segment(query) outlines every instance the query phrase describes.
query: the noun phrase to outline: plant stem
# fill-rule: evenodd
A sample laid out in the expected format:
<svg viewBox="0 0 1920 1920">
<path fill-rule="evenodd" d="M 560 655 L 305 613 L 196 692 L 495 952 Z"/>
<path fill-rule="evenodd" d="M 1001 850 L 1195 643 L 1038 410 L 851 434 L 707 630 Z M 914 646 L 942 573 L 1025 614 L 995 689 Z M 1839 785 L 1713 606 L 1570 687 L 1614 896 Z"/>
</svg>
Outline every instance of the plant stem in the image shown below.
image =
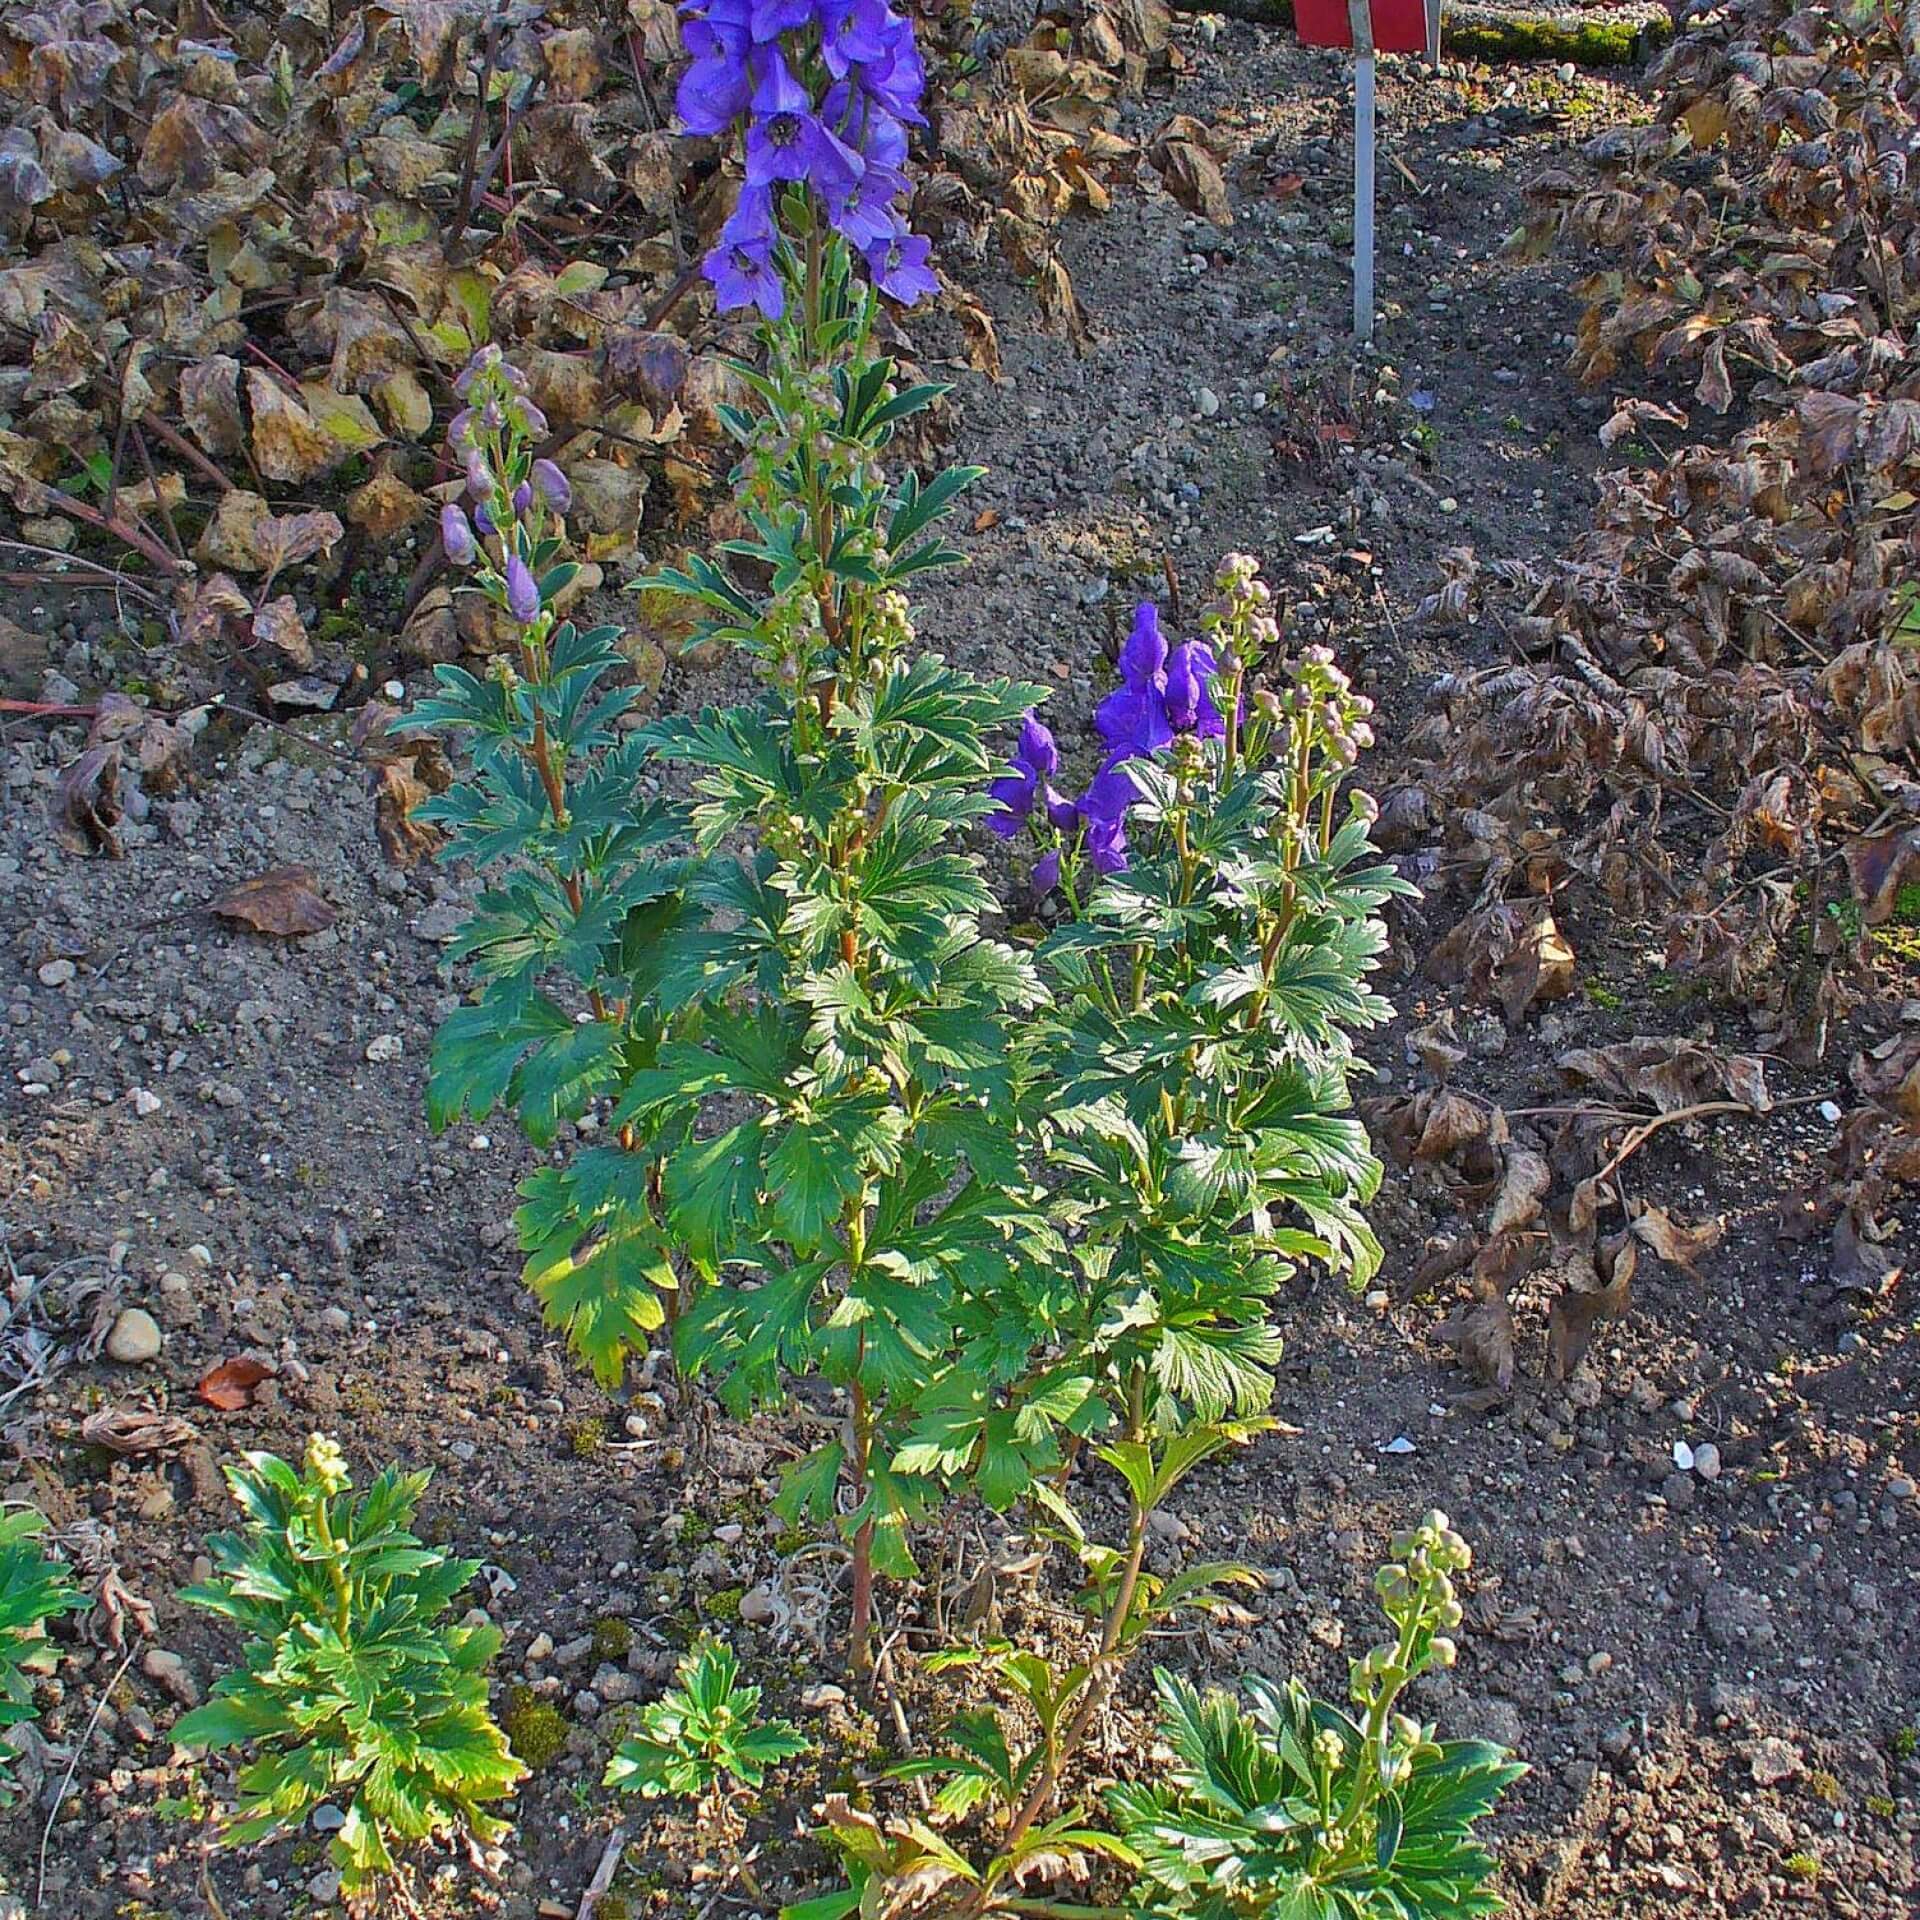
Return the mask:
<svg viewBox="0 0 1920 1920">
<path fill-rule="evenodd" d="M 1116 1657 L 1132 1610 L 1142 1568 L 1151 1510 L 1130 1494 L 1128 1548 L 1119 1581 L 1104 1620 L 1099 1649 L 1092 1663 L 1092 1676 L 1080 1706 L 1057 1741 L 1011 1823 L 994 1858 L 996 1863 L 1012 1854 L 1034 1823 L 1044 1815 L 1058 1790 L 1062 1774 L 1106 1704 L 1126 1662 Z M 1136 1361 L 1129 1383 L 1127 1438 L 1137 1440 L 1145 1434 L 1146 1367 Z M 982 1881 L 968 1896 L 957 1912 L 968 1920 L 985 1912 L 989 1905 L 1008 1905 L 994 1900 L 991 1889 L 996 1877 L 992 1862 Z M 1043 1905 L 1025 1910 L 1053 1911 Z"/>
<path fill-rule="evenodd" d="M 872 1554 L 874 1523 L 869 1517 L 854 1535 L 852 1608 L 849 1632 L 849 1664 L 853 1677 L 863 1690 L 871 1685 L 873 1666 L 872 1631 L 873 1577 Z M 854 1446 L 853 1467 L 857 1503 L 864 1504 L 868 1494 L 868 1474 L 873 1424 L 865 1390 L 856 1376 L 851 1389 Z M 860 1346 L 864 1357 L 864 1335 Z"/>
</svg>

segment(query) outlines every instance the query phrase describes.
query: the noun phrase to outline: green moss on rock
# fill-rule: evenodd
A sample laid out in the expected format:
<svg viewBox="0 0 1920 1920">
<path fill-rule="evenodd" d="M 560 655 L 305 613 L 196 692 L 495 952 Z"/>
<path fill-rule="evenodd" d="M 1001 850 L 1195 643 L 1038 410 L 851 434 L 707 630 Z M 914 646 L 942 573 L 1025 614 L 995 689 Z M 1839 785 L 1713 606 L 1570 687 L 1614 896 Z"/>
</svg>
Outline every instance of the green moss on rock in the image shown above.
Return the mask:
<svg viewBox="0 0 1920 1920">
<path fill-rule="evenodd" d="M 527 1686 L 516 1686 L 511 1692 L 501 1722 L 513 1752 L 530 1770 L 537 1771 L 551 1764 L 565 1748 L 568 1732 L 566 1717 L 550 1702 L 542 1699 Z"/>
</svg>

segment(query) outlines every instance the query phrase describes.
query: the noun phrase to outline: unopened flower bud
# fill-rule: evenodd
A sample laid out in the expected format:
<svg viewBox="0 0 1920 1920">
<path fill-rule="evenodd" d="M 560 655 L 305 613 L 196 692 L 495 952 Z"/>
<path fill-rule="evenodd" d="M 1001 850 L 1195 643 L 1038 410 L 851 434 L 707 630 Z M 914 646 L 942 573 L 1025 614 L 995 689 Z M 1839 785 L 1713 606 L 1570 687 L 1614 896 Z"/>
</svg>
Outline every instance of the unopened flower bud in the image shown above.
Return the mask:
<svg viewBox="0 0 1920 1920">
<path fill-rule="evenodd" d="M 456 566 L 467 566 L 475 557 L 477 548 L 473 530 L 465 514 L 457 503 L 450 502 L 441 509 L 440 530 L 441 544 L 450 563 Z"/>
<path fill-rule="evenodd" d="M 539 459 L 534 462 L 531 471 L 531 481 L 554 512 L 564 514 L 571 504 L 571 487 L 564 472 L 551 459 Z"/>
<path fill-rule="evenodd" d="M 508 610 L 520 624 L 531 624 L 541 612 L 541 598 L 538 586 L 524 560 L 517 553 L 508 559 L 505 575 Z"/>
<path fill-rule="evenodd" d="M 1443 1668 L 1450 1668 L 1455 1665 L 1457 1658 L 1457 1647 L 1452 1639 L 1442 1636 L 1436 1636 L 1430 1643 L 1430 1651 L 1435 1662 Z"/>
<path fill-rule="evenodd" d="M 534 491 L 530 483 L 523 481 L 514 491 L 511 497 L 513 509 L 517 515 L 524 515 L 532 505 Z"/>
</svg>

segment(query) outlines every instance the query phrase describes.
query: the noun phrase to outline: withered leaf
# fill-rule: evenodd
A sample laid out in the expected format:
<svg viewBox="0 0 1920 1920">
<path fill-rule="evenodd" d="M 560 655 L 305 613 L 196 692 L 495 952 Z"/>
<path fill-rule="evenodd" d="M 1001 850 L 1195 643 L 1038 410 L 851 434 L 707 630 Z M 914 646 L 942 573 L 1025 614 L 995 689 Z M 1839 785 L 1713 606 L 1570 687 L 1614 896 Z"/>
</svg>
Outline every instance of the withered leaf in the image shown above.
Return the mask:
<svg viewBox="0 0 1920 1920">
<path fill-rule="evenodd" d="M 1506 1151 L 1504 1174 L 1489 1224 L 1489 1233 L 1494 1236 L 1528 1227 L 1537 1219 L 1553 1181 L 1546 1158 L 1534 1149 L 1510 1144 Z"/>
<path fill-rule="evenodd" d="M 311 641 L 292 595 L 284 595 L 266 603 L 253 616 L 251 630 L 255 640 L 270 647 L 285 661 L 302 668 L 313 666 L 315 656 Z"/>
<path fill-rule="evenodd" d="M 1661 1206 L 1649 1203 L 1641 1208 L 1631 1222 L 1631 1230 L 1636 1238 L 1660 1258 L 1693 1275 L 1698 1257 L 1719 1243 L 1725 1232 L 1725 1220 L 1716 1218 L 1703 1221 L 1696 1226 L 1688 1226 Z"/>
<path fill-rule="evenodd" d="M 274 1369 L 259 1359 L 244 1354 L 217 1364 L 201 1377 L 195 1389 L 204 1403 L 220 1411 L 239 1411 L 252 1405 L 255 1391 L 261 1383 L 272 1377 Z"/>
<path fill-rule="evenodd" d="M 115 830 L 123 814 L 118 789 L 120 750 L 117 742 L 105 741 L 88 746 L 57 775 L 47 806 L 57 839 L 76 852 L 99 852 L 118 859 L 123 853 Z"/>
<path fill-rule="evenodd" d="M 1842 1209 L 1833 1225 L 1830 1281 L 1840 1292 L 1872 1299 L 1880 1297 L 1896 1284 L 1904 1268 L 1884 1247 L 1868 1237 L 1861 1207 L 1849 1206 Z"/>
<path fill-rule="evenodd" d="M 1154 159 L 1171 196 L 1184 208 L 1222 228 L 1231 226 L 1234 218 L 1224 177 L 1217 161 L 1204 147 L 1188 139 L 1164 140 L 1154 151 Z"/>
<path fill-rule="evenodd" d="M 1577 1371 L 1598 1325 L 1625 1312 L 1630 1303 L 1633 1263 L 1628 1246 L 1615 1256 L 1611 1278 L 1603 1283 L 1593 1260 L 1578 1255 L 1566 1261 L 1566 1284 L 1554 1301 L 1550 1315 L 1547 1348 L 1548 1376 L 1557 1382 L 1569 1379 Z"/>
<path fill-rule="evenodd" d="M 320 932 L 332 926 L 338 918 L 337 910 L 317 892 L 314 873 L 304 866 L 294 865 L 274 869 L 226 889 L 207 903 L 207 911 L 274 937 L 295 938 Z"/>
<path fill-rule="evenodd" d="M 103 1409 L 86 1417 L 80 1429 L 82 1442 L 126 1455 L 172 1450 L 199 1437 L 191 1423 L 180 1417 L 142 1408 Z"/>
<path fill-rule="evenodd" d="M 1426 1103 L 1423 1126 L 1413 1150 L 1415 1158 L 1426 1160 L 1442 1159 L 1467 1142 L 1484 1139 L 1489 1132 L 1490 1118 L 1488 1110 L 1463 1094 L 1442 1088 L 1424 1097 Z"/>
</svg>

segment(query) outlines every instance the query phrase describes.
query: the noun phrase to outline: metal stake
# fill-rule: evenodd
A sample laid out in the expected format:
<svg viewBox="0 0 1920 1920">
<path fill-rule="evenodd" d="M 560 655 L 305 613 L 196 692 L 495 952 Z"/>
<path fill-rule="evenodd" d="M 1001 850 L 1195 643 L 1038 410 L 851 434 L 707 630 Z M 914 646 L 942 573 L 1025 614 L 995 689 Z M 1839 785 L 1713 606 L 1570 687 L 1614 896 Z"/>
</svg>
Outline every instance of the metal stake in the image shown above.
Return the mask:
<svg viewBox="0 0 1920 1920">
<path fill-rule="evenodd" d="M 1349 0 L 1349 17 L 1356 59 L 1353 253 L 1354 269 L 1354 333 L 1362 343 L 1371 344 L 1374 331 L 1374 229 L 1375 197 L 1375 53 L 1369 0 Z"/>
</svg>

